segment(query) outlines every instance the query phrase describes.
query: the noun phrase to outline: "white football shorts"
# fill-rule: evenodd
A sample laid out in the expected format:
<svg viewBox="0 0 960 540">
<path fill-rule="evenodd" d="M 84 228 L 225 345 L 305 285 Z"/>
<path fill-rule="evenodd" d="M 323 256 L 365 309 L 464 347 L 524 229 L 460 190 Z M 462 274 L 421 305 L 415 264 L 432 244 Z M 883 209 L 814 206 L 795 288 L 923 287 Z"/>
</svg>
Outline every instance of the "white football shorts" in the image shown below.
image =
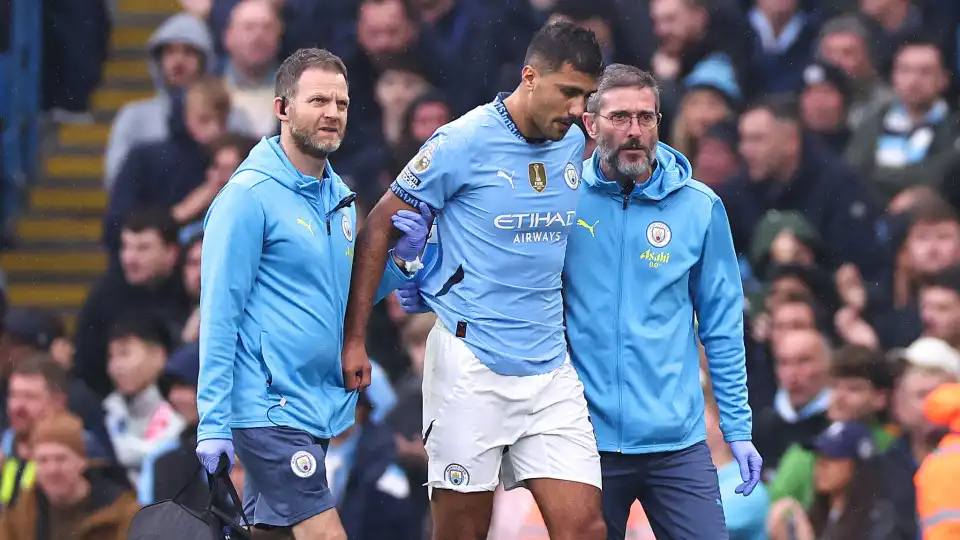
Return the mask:
<svg viewBox="0 0 960 540">
<path fill-rule="evenodd" d="M 582 385 L 569 359 L 553 372 L 532 376 L 506 376 L 497 374 L 482 364 L 468 347 L 438 320 L 427 340 L 423 382 L 423 434 L 429 461 L 427 486 L 461 492 L 494 491 L 501 482 L 507 490 L 519 487 L 528 479 L 545 478 L 573 481 L 601 487 L 600 459 Z"/>
</svg>

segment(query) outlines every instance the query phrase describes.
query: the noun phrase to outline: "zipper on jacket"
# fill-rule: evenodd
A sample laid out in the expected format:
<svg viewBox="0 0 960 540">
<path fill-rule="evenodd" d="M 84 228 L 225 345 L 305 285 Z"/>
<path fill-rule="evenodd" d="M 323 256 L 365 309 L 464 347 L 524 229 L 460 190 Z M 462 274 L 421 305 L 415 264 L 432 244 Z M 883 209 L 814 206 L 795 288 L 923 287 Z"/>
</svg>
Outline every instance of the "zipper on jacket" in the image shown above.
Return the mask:
<svg viewBox="0 0 960 540">
<path fill-rule="evenodd" d="M 621 346 L 622 340 L 621 335 L 622 331 L 621 312 L 624 264 L 625 237 L 628 233 L 627 224 L 628 220 L 629 192 L 624 187 L 623 200 L 623 207 L 622 231 L 620 235 L 620 258 L 618 266 L 617 293 L 617 300 L 615 320 L 617 324 L 615 344 L 616 350 L 616 364 L 618 399 L 617 420 L 618 442 L 618 452 L 622 452 L 623 434 L 622 405 L 623 383 L 622 371 Z"/>
<path fill-rule="evenodd" d="M 331 226 L 331 218 L 336 212 L 349 206 L 354 202 L 357 197 L 356 193 L 351 193 L 339 201 L 337 205 L 331 210 L 325 214 L 326 230 L 328 236 L 332 235 Z"/>
</svg>

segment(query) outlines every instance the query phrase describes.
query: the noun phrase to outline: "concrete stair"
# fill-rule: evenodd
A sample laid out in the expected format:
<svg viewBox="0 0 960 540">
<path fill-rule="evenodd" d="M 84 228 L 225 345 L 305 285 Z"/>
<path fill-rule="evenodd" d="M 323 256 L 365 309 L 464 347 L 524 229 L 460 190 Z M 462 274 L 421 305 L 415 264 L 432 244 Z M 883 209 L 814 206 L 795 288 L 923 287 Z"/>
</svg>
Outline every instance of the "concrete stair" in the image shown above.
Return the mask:
<svg viewBox="0 0 960 540">
<path fill-rule="evenodd" d="M 104 67 L 104 79 L 92 99 L 93 124 L 51 126 L 42 143 L 42 165 L 40 175 L 30 188 L 25 208 L 17 225 L 18 242 L 15 248 L 0 254 L 0 265 L 7 274 L 7 293 L 11 305 L 55 308 L 63 313 L 70 329 L 92 283 L 106 269 L 107 258 L 99 243 L 108 196 L 103 189 L 103 156 L 114 114 L 126 103 L 151 96 L 154 92 L 148 69 L 146 43 L 153 31 L 168 17 L 181 9 L 177 0 L 119 0 L 112 31 L 110 56 Z"/>
</svg>

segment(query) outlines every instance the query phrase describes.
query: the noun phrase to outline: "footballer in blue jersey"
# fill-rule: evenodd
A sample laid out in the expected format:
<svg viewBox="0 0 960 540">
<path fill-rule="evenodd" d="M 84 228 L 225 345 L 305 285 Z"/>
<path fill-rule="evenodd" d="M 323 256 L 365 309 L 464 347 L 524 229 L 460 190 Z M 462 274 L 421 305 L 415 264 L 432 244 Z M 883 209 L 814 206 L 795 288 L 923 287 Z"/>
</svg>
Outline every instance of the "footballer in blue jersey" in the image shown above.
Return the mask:
<svg viewBox="0 0 960 540">
<path fill-rule="evenodd" d="M 561 281 L 567 239 L 574 226 L 580 196 L 584 135 L 575 122 L 581 117 L 603 67 L 602 54 L 593 33 L 564 22 L 543 27 L 528 48 L 520 86 L 439 129 L 408 164 L 372 212 L 359 236 L 347 314 L 342 363 L 348 388 L 368 385 L 365 339 L 367 321 L 393 228 L 389 216 L 410 207 L 434 215 L 438 257 L 420 273 L 426 302 L 438 313 L 438 322 L 428 338 L 425 362 L 423 436 L 429 461 L 428 476 L 436 539 L 485 538 L 489 525 L 494 491 L 501 482 L 508 489 L 523 485 L 533 492 L 553 539 L 601 539 L 606 536 L 600 509 L 600 474 L 599 455 L 580 381 L 568 357 L 564 332 Z"/>
</svg>

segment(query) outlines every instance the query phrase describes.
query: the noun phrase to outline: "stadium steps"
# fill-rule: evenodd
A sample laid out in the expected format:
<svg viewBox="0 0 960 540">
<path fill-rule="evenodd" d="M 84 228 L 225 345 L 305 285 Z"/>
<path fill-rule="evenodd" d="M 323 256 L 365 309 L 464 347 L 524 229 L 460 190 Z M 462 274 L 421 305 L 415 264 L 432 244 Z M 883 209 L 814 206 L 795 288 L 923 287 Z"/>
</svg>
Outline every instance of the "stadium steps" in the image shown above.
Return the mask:
<svg viewBox="0 0 960 540">
<path fill-rule="evenodd" d="M 62 313 L 70 328 L 74 328 L 76 315 L 93 281 L 107 269 L 107 258 L 99 244 L 102 227 L 102 217 L 109 199 L 103 189 L 103 157 L 113 116 L 125 103 L 153 95 L 153 86 L 148 68 L 146 44 L 151 34 L 166 18 L 180 10 L 178 0 L 119 0 L 110 39 L 111 51 L 105 66 L 102 83 L 91 99 L 94 123 L 87 125 L 58 125 L 43 140 L 41 173 L 26 195 L 24 208 L 17 225 L 18 243 L 13 249 L 0 253 L 0 265 L 7 274 L 7 294 L 11 305 L 53 308 Z"/>
</svg>

